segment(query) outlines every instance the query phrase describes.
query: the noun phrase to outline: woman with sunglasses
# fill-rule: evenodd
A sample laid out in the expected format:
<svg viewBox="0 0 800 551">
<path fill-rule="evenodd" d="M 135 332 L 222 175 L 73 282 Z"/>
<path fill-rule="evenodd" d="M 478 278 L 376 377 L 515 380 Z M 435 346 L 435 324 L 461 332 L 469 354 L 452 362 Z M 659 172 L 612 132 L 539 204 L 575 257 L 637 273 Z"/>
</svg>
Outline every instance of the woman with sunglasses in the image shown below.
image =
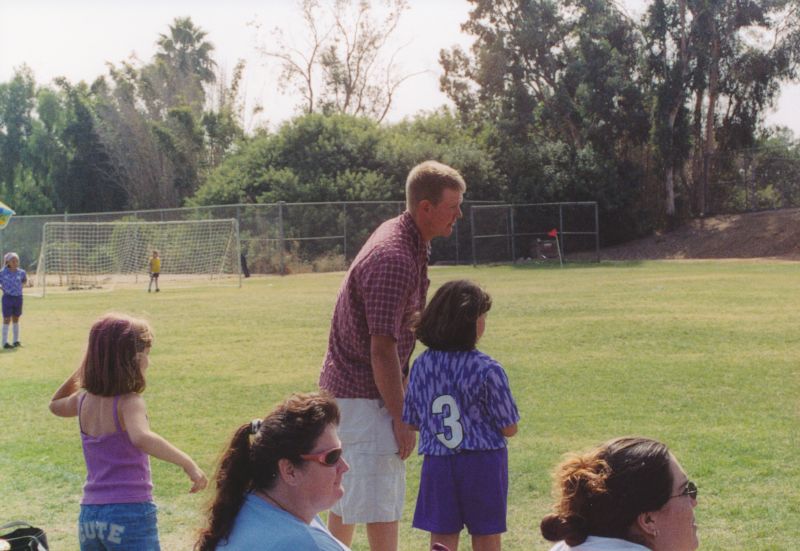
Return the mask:
<svg viewBox="0 0 800 551">
<path fill-rule="evenodd" d="M 545 516 L 540 526 L 544 538 L 557 543 L 550 551 L 693 551 L 699 546 L 693 510 L 696 506 L 698 489 L 687 477 L 681 466 L 665 445 L 657 441 L 644 438 L 628 437 L 614 439 L 583 455 L 572 455 L 559 465 L 555 473 L 557 500 L 553 513 Z"/>
<path fill-rule="evenodd" d="M 239 426 L 222 458 L 216 476 L 216 495 L 209 508 L 207 526 L 202 531 L 194 549 L 201 551 L 270 551 L 299 550 L 348 551 L 347 547 L 333 537 L 318 517 L 318 513 L 328 509 L 343 496 L 342 477 L 349 467 L 342 457 L 341 443 L 337 434 L 340 415 L 334 399 L 325 393 L 293 394 L 264 418 Z"/>
</svg>

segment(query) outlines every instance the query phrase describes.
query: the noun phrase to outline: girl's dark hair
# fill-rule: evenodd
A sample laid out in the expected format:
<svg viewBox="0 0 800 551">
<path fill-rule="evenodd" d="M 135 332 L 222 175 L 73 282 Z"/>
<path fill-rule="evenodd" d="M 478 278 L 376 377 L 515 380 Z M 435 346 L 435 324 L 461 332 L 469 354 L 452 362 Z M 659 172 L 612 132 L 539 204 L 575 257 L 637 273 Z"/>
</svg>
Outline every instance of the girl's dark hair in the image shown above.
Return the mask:
<svg viewBox="0 0 800 551">
<path fill-rule="evenodd" d="M 208 523 L 206 528 L 202 529 L 195 547 L 196 551 L 213 551 L 221 540 L 229 536 L 247 492 L 257 490 L 270 490 L 277 482 L 279 460 L 286 459 L 297 465 L 303 464 L 300 455 L 311 452 L 318 439 L 330 424 L 338 425 L 340 417 L 339 410 L 333 397 L 323 391 L 318 393 L 294 394 L 280 404 L 262 420 L 256 434 L 251 437 L 253 424 L 248 422 L 238 428 L 222 457 L 215 477 L 216 493 L 207 511 Z"/>
<path fill-rule="evenodd" d="M 477 341 L 476 323 L 479 317 L 490 310 L 492 303 L 491 297 L 475 283 L 467 280 L 454 280 L 446 283 L 439 288 L 415 324 L 414 328 L 417 338 L 429 348 L 447 351 L 466 351 L 474 349 Z"/>
<path fill-rule="evenodd" d="M 669 500 L 673 483 L 670 467 L 670 454 L 666 445 L 651 439 L 636 437 L 625 437 L 612 440 L 585 454 L 569 456 L 555 471 L 556 491 L 559 498 L 552 513 L 543 518 L 540 525 L 541 532 L 544 538 L 553 542 L 563 540 L 570 546 L 577 546 L 584 542 L 589 535 L 618 538 L 640 543 L 630 530 L 639 514 L 660 509 Z"/>
<path fill-rule="evenodd" d="M 137 355 L 153 345 L 153 332 L 146 321 L 121 314 L 111 313 L 100 318 L 91 326 L 86 352 L 81 365 L 82 386 L 90 393 L 101 396 L 114 396 L 133 392 L 142 393 L 146 385 L 140 359 Z"/>
</svg>

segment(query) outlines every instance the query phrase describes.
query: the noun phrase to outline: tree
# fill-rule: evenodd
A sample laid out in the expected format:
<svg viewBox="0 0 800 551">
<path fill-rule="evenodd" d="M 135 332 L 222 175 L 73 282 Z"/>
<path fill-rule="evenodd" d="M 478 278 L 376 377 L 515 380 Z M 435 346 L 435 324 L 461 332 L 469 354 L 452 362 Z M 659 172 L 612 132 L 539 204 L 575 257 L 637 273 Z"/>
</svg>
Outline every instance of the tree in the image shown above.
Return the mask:
<svg viewBox="0 0 800 551">
<path fill-rule="evenodd" d="M 99 134 L 91 90 L 84 82 L 74 86 L 62 78 L 55 80 L 65 94 L 68 114 L 68 122 L 63 130 L 62 138 L 71 150 L 71 156 L 64 179 L 57 184 L 58 195 L 65 210 L 71 212 L 97 212 L 123 210 L 127 205 L 127 199 L 124 188 L 117 176 L 118 172 L 108 151 Z"/>
<path fill-rule="evenodd" d="M 728 170 L 713 163 L 733 157 L 716 154 L 720 146 L 727 150 L 753 146 L 765 110 L 774 102 L 780 83 L 796 78 L 800 25 L 797 3 L 785 0 L 752 0 L 745 2 L 726 2 L 719 0 L 656 0 L 649 9 L 643 30 L 648 46 L 648 73 L 655 85 L 653 118 L 654 142 L 665 172 L 666 211 L 669 216 L 675 215 L 674 175 L 689 161 L 692 168 L 693 204 L 694 212 L 703 214 L 709 211 L 706 194 L 710 174 Z M 691 97 L 693 104 L 690 135 L 687 103 Z"/>
<path fill-rule="evenodd" d="M 218 166 L 237 141 L 244 138 L 243 121 L 243 105 L 239 96 L 240 88 L 245 68 L 244 60 L 239 60 L 234 68 L 230 83 L 223 77 L 217 79 L 217 85 L 214 91 L 215 95 L 213 99 L 212 109 L 207 110 L 203 116 L 202 121 L 206 134 L 207 141 L 206 148 L 206 164 L 210 170 Z"/>
<path fill-rule="evenodd" d="M 613 226 L 620 236 L 635 227 L 638 232 L 643 225 L 636 220 L 645 209 L 636 202 L 649 200 L 642 190 L 641 158 L 645 155 L 649 127 L 638 55 L 642 48 L 634 25 L 609 2 L 597 0 L 572 0 L 561 2 L 550 0 L 470 0 L 474 7 L 462 28 L 476 38 L 470 53 L 457 48 L 439 53 L 444 72 L 440 85 L 458 106 L 462 119 L 494 129 L 488 132 L 488 143 L 497 167 L 507 178 L 509 198 L 520 201 L 556 201 L 599 200 L 605 217 L 616 219 Z"/>
<path fill-rule="evenodd" d="M 109 64 L 108 74 L 90 83 L 73 84 L 63 78 L 57 79 L 56 89 L 37 87 L 30 69 L 22 67 L 8 83 L 0 83 L 0 193 L 20 212 L 44 213 L 64 209 L 74 212 L 179 206 L 185 197 L 192 195 L 204 178 L 209 167 L 216 166 L 243 134 L 238 89 L 244 67 L 237 65 L 230 87 L 221 79 L 216 90 L 210 88 L 217 80 L 212 54 L 213 46 L 205 40 L 206 33 L 194 25 L 189 18 L 177 18 L 169 27 L 169 32 L 158 37 L 159 49 L 152 61 L 143 65 L 134 57 L 116 66 Z M 219 93 L 207 110 L 207 91 Z"/>
<path fill-rule="evenodd" d="M 117 179 L 125 189 L 132 208 L 177 207 L 195 192 L 204 179 L 208 169 L 217 165 L 236 139 L 242 135 L 238 89 L 244 68 L 242 63 L 235 68 L 233 84 L 228 88 L 223 77 L 218 79 L 215 71 L 216 65 L 211 56 L 214 46 L 205 40 L 206 32 L 195 26 L 189 18 L 176 18 L 169 27 L 169 33 L 159 35 L 159 49 L 151 63 L 139 65 L 135 60 L 123 62 L 119 66 L 109 65 L 109 77 L 97 81 L 93 89 L 97 96 L 98 131 L 116 170 Z M 216 93 L 216 106 L 209 100 L 208 93 Z"/>
<path fill-rule="evenodd" d="M 647 73 L 652 83 L 653 106 L 651 123 L 654 146 L 664 174 L 665 212 L 669 219 L 673 219 L 676 213 L 675 198 L 675 171 L 680 169 L 688 155 L 685 105 L 690 85 L 690 74 L 689 29 L 687 25 L 687 7 L 686 0 L 671 1 L 655 0 L 648 9 L 647 23 L 643 29 L 647 42 Z"/>
<path fill-rule="evenodd" d="M 53 211 L 58 202 L 54 187 L 56 182 L 64 176 L 68 154 L 61 139 L 65 118 L 61 97 L 50 89 L 37 87 L 31 70 L 24 66 L 15 71 L 13 78 L 7 83 L 0 84 L 0 195 L 20 213 L 48 213 Z"/>
<path fill-rule="evenodd" d="M 315 114 L 300 116 L 284 124 L 274 133 L 263 132 L 246 141 L 216 169 L 192 199 L 192 204 L 206 205 L 223 203 L 384 200 L 402 200 L 404 196 L 404 182 L 410 168 L 427 159 L 439 159 L 457 168 L 469 182 L 471 197 L 497 199 L 502 190 L 503 179 L 494 166 L 483 136 L 464 127 L 457 118 L 443 111 L 393 125 L 384 126 L 364 117 Z"/>
<path fill-rule="evenodd" d="M 16 70 L 11 82 L 0 84 L 0 181 L 4 186 L 6 192 L 13 193 L 15 184 L 15 177 L 24 158 L 27 142 L 33 130 L 33 118 L 32 114 L 35 103 L 35 83 L 32 71 L 26 65 Z"/>
<path fill-rule="evenodd" d="M 281 65 L 280 83 L 284 91 L 291 85 L 303 99 L 299 109 L 306 114 L 317 112 L 350 114 L 356 116 L 366 116 L 381 122 L 389 112 L 397 90 L 407 80 L 421 72 L 401 74 L 395 61 L 396 50 L 387 55 L 389 41 L 396 29 L 403 11 L 407 8 L 407 0 L 385 0 L 386 15 L 379 23 L 373 18 L 374 8 L 367 0 L 332 0 L 328 11 L 316 0 L 301 0 L 299 6 L 303 22 L 307 30 L 307 47 L 300 47 L 287 43 L 283 32 L 277 28 L 273 33 L 277 43 L 277 48 L 260 47 L 261 54 L 278 60 Z"/>
<path fill-rule="evenodd" d="M 168 34 L 160 34 L 157 43 L 159 49 L 155 55 L 154 63 L 142 73 L 142 77 L 148 81 L 153 88 L 159 90 L 159 98 L 164 110 L 184 105 L 188 105 L 197 116 L 201 113 L 205 103 L 205 92 L 203 86 L 214 82 L 216 78 L 215 69 L 216 64 L 211 56 L 214 49 L 214 45 L 205 40 L 207 33 L 194 25 L 190 17 L 177 17 L 170 26 Z"/>
</svg>

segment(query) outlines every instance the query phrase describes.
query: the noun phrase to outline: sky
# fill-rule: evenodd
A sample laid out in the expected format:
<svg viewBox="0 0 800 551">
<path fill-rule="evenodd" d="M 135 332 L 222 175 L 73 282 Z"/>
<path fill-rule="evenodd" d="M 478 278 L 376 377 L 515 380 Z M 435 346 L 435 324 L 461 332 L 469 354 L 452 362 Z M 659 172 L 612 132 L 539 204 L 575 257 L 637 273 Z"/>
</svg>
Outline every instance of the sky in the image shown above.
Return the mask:
<svg viewBox="0 0 800 551">
<path fill-rule="evenodd" d="M 149 61 L 155 52 L 158 35 L 166 32 L 175 17 L 190 16 L 195 24 L 208 32 L 207 39 L 215 45 L 214 57 L 219 67 L 230 72 L 240 58 L 246 61 L 244 85 L 246 130 L 264 125 L 273 126 L 294 115 L 298 97 L 279 92 L 276 85 L 280 72 L 278 64 L 260 54 L 257 49 L 274 46 L 273 29 L 280 28 L 288 40 L 302 47 L 303 29 L 294 0 L 0 0 L 0 83 L 9 80 L 15 68 L 25 63 L 32 69 L 37 83 L 46 84 L 59 75 L 72 81 L 91 80 L 107 72 L 107 62 L 117 64 L 133 55 L 143 61 Z M 466 0 L 409 0 L 410 7 L 402 16 L 400 25 L 387 51 L 397 51 L 399 74 L 422 73 L 407 80 L 400 88 L 386 120 L 394 121 L 450 103 L 437 85 L 441 70 L 438 61 L 439 50 L 458 44 L 467 49 L 473 40 L 461 31 L 461 24 L 467 20 L 470 6 Z M 800 137 L 800 85 L 785 85 L 776 110 L 767 116 L 768 123 L 788 126 Z M 641 13 L 648 0 L 619 0 L 633 17 Z M 251 115 L 256 105 L 264 110 L 258 115 Z"/>
</svg>

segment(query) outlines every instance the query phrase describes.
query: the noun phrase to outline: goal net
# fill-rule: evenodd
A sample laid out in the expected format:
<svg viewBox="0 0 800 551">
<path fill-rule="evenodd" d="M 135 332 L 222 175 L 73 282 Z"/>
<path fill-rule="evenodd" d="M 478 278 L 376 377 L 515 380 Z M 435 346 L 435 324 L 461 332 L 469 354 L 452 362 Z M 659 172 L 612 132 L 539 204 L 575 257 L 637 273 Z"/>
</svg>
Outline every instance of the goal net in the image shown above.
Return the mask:
<svg viewBox="0 0 800 551">
<path fill-rule="evenodd" d="M 37 269 L 37 287 L 40 294 L 57 287 L 73 290 L 98 289 L 110 289 L 120 285 L 148 284 L 152 251 L 158 251 L 161 261 L 159 281 L 163 287 L 179 285 L 196 285 L 203 282 L 228 282 L 241 286 L 240 253 L 238 222 L 234 219 L 205 220 L 157 222 L 125 221 L 101 223 L 79 222 L 51 222 L 44 225 L 42 242 Z"/>
</svg>

